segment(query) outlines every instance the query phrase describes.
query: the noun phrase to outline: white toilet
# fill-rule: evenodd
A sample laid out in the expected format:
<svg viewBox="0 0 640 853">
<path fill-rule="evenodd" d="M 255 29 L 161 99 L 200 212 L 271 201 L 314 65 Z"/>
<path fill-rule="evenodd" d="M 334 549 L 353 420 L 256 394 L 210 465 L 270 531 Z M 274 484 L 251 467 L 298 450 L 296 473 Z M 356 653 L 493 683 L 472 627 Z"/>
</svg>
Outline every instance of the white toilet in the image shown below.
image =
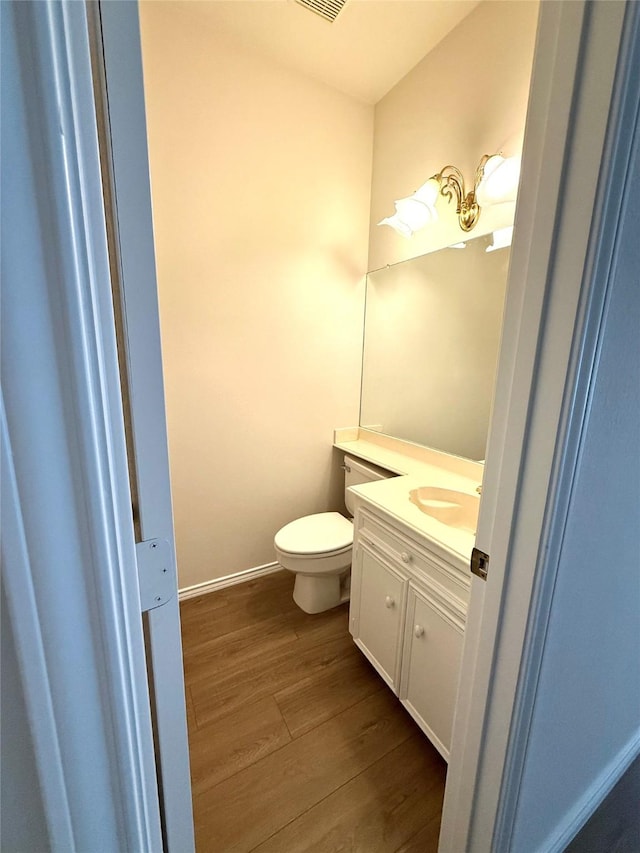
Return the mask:
<svg viewBox="0 0 640 853">
<path fill-rule="evenodd" d="M 353 536 L 352 521 L 337 512 L 325 512 L 299 518 L 287 524 L 276 533 L 274 543 L 279 564 L 296 575 L 293 596 L 294 600 L 301 609 L 308 613 L 320 613 L 348 600 Z M 394 474 L 345 456 L 344 460 L 345 482 L 345 502 L 349 515 L 353 515 L 353 499 L 348 487 L 394 476 Z"/>
</svg>

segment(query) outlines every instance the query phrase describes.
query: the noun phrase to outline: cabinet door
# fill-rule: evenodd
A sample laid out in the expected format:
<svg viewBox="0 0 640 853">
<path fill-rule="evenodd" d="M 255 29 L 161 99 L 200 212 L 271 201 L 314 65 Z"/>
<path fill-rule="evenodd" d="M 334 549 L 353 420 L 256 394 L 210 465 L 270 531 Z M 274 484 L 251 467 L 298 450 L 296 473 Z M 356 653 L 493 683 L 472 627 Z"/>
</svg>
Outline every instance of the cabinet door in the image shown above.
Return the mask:
<svg viewBox="0 0 640 853">
<path fill-rule="evenodd" d="M 463 642 L 463 628 L 459 621 L 411 585 L 408 593 L 407 616 L 403 659 L 401 699 L 406 707 L 445 759 L 448 759 Z"/>
<path fill-rule="evenodd" d="M 360 588 L 358 623 L 354 637 L 355 641 L 391 688 L 397 693 L 405 594 L 407 583 L 405 579 L 375 556 L 365 547 L 361 546 L 359 550 Z"/>
</svg>

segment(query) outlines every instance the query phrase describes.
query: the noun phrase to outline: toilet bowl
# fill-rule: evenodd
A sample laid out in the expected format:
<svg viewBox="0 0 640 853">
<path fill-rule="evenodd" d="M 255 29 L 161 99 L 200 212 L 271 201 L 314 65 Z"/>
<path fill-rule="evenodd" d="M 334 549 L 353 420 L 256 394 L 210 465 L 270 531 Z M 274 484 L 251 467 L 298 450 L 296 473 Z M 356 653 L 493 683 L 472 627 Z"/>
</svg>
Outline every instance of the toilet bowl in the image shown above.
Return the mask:
<svg viewBox="0 0 640 853">
<path fill-rule="evenodd" d="M 342 602 L 341 577 L 347 573 L 351 566 L 353 531 L 352 522 L 337 512 L 326 512 L 303 517 L 287 524 L 276 534 L 274 542 L 276 554 L 279 564 L 296 575 L 293 597 L 297 605 L 307 613 L 318 613 L 336 606 Z"/>
<path fill-rule="evenodd" d="M 337 512 L 324 512 L 301 517 L 287 524 L 276 533 L 274 543 L 277 559 L 281 567 L 295 574 L 293 599 L 302 610 L 311 614 L 328 610 L 348 600 L 353 536 L 353 525 L 350 519 Z M 353 513 L 352 496 L 348 490 L 350 486 L 394 476 L 388 472 L 345 456 L 344 462 L 345 478 L 345 501 L 348 512 Z"/>
</svg>

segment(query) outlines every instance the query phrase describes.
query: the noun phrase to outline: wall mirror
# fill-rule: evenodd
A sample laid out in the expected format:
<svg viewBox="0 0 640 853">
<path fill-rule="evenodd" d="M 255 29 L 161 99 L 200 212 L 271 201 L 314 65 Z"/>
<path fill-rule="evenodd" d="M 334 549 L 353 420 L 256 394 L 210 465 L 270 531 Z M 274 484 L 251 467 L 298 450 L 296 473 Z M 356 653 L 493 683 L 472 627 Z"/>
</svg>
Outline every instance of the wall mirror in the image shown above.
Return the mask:
<svg viewBox="0 0 640 853">
<path fill-rule="evenodd" d="M 508 247 L 491 251 L 492 237 L 488 235 L 370 272 L 367 277 L 360 416 L 360 426 L 476 461 L 484 459 L 497 362 L 510 251 Z"/>
</svg>

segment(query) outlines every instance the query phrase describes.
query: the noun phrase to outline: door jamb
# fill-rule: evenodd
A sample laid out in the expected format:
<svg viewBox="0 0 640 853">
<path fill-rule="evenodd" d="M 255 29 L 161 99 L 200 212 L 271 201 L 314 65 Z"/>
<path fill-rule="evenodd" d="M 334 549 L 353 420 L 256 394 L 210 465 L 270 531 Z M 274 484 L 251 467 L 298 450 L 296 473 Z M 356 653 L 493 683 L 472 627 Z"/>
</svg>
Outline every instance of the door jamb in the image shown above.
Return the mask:
<svg viewBox="0 0 640 853">
<path fill-rule="evenodd" d="M 616 84 L 618 99 L 631 83 L 620 45 L 629 4 L 577 3 L 542 4 L 535 60 L 500 361 L 478 532 L 478 546 L 492 556 L 488 583 L 473 579 L 450 769 L 444 803 L 440 852 L 503 849 L 497 841 L 510 835 L 518 796 L 508 794 L 506 783 L 518 780 L 524 757 L 525 725 L 512 730 L 513 720 L 524 719 L 536 693 L 519 689 L 522 684 L 535 685 L 536 666 L 529 653 L 533 639 L 543 637 L 551 597 L 541 606 L 539 588 L 552 567 L 543 559 L 551 525 L 557 522 L 558 479 L 564 472 L 570 480 L 573 462 L 565 456 L 569 424 L 582 421 L 587 401 L 575 397 L 577 364 L 594 357 L 595 340 L 585 341 L 586 322 L 596 307 L 587 301 L 594 278 L 589 259 L 599 249 L 601 219 L 581 212 L 596 210 L 610 186 L 599 182 L 617 65 L 622 70 Z"/>
</svg>

